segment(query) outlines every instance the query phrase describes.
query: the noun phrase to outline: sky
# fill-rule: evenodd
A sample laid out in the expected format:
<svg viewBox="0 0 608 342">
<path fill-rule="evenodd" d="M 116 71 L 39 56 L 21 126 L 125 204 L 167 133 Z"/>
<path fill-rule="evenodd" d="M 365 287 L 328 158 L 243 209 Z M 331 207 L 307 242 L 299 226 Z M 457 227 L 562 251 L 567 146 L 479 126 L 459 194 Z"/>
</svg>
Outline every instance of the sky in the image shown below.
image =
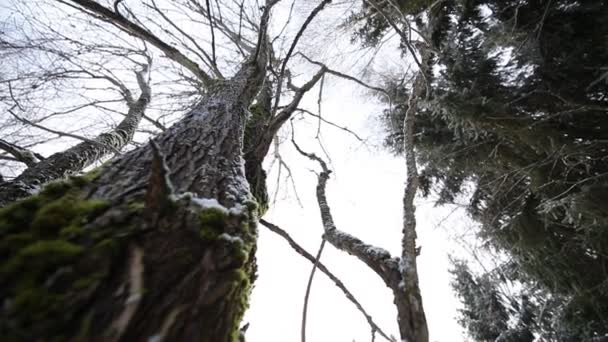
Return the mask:
<svg viewBox="0 0 608 342">
<path fill-rule="evenodd" d="M 393 256 L 400 255 L 402 219 L 402 198 L 405 185 L 405 158 L 393 155 L 381 147 L 384 131 L 377 117 L 386 106 L 366 89 L 347 80 L 329 76 L 324 81 L 321 108 L 323 118 L 350 129 L 366 141 L 361 142 L 348 133 L 325 124 L 321 125 L 321 146 L 317 136 L 318 120 L 309 116 L 296 122 L 296 140 L 303 149 L 328 159 L 333 172 L 327 186 L 327 196 L 337 228 L 376 246 L 390 251 Z M 460 207 L 435 207 L 432 198 L 416 198 L 418 245 L 422 247 L 418 263 L 421 290 L 430 332 L 430 341 L 457 342 L 466 340 L 462 328 L 457 322 L 459 302 L 450 286 L 448 253 L 464 258 L 469 257 L 455 240 L 474 226 Z M 246 336 L 248 341 L 299 341 L 300 336 L 304 295 L 312 265 L 297 253 L 281 238 L 264 227 L 260 227 L 258 254 L 259 277 L 254 288 L 250 308 L 244 321 L 250 323 Z M 397 48 L 398 38 L 393 35 L 377 50 L 366 50 L 351 44 L 349 31 L 336 30 L 336 18 L 342 18 L 350 11 L 346 5 L 328 8 L 313 23 L 299 49 L 341 72 L 362 78 L 372 84 L 379 84 L 383 75 L 403 73 L 408 67 L 408 60 L 403 58 Z M 290 129 L 283 127 L 280 153 L 293 173 L 301 208 L 283 170 L 279 194 L 276 201 L 264 218 L 285 230 L 311 254 L 315 255 L 321 241 L 322 225 L 315 195 L 317 165 L 296 152 L 290 142 Z M 371 341 L 370 328 L 362 314 L 324 274 L 316 271 L 308 307 L 306 336 L 308 341 Z M 320 260 L 340 278 L 382 329 L 389 334 L 399 337 L 392 294 L 378 276 L 357 259 L 327 244 Z M 306 95 L 301 106 L 317 114 L 319 90 L 319 84 Z M 273 194 L 276 188 L 277 167 L 276 162 L 268 177 L 269 194 Z M 298 2 L 294 11 L 307 14 L 314 5 Z M 284 19 L 287 15 L 287 6 L 276 8 L 275 18 Z M 300 14 L 289 26 L 297 29 L 304 15 Z"/>
<path fill-rule="evenodd" d="M 404 158 L 392 155 L 381 147 L 382 131 L 377 116 L 385 106 L 366 90 L 351 82 L 329 76 L 325 79 L 321 105 L 323 118 L 349 128 L 366 141 L 361 142 L 348 133 L 325 124 L 321 125 L 320 135 L 333 172 L 327 187 L 327 194 L 337 228 L 399 256 L 402 224 L 402 199 L 406 170 Z M 246 334 L 248 342 L 299 341 L 304 293 L 312 265 L 289 247 L 285 241 L 260 225 L 257 257 L 259 277 L 255 284 L 250 307 L 244 321 L 251 323 Z M 418 245 L 422 247 L 418 263 L 421 290 L 429 327 L 431 341 L 452 342 L 464 341 L 462 330 L 456 320 L 459 303 L 450 287 L 448 254 L 465 255 L 453 238 L 475 226 L 458 207 L 434 207 L 432 199 L 417 198 Z M 287 139 L 280 146 L 281 155 L 290 168 L 296 185 L 295 191 L 283 170 L 278 182 L 279 188 L 275 201 L 264 218 L 282 228 L 311 253 L 315 254 L 321 240 L 322 226 L 315 196 L 317 165 L 296 152 Z M 407 68 L 407 64 L 395 47 L 395 37 L 379 51 L 362 50 L 351 44 L 348 33 L 335 28 L 350 6 L 347 1 L 323 12 L 307 32 L 300 49 L 340 71 L 354 75 L 401 72 Z M 307 320 L 307 340 L 316 342 L 333 341 L 371 341 L 370 328 L 362 315 L 334 284 L 318 271 L 314 279 Z M 390 291 L 376 275 L 355 258 L 335 249 L 328 244 L 320 260 L 341 279 L 384 331 L 397 337 L 396 311 Z M 296 139 L 304 150 L 314 152 L 328 160 L 316 139 L 318 127 L 316 118 L 296 119 Z M 286 31 L 288 35 L 298 29 L 303 17 L 319 2 L 297 1 L 294 10 L 295 15 Z M 285 1 L 275 12 L 274 32 L 279 31 L 288 14 L 290 2 Z M 318 113 L 318 85 L 307 94 L 301 106 Z M 301 85 L 313 69 L 303 63 L 295 65 L 294 81 Z M 277 162 L 268 174 L 268 191 L 272 198 L 277 186 Z M 66 147 L 66 141 L 61 140 L 41 147 L 39 151 L 47 155 Z M 371 53 L 376 53 L 376 63 L 367 64 Z M 283 139 L 289 136 L 289 127 L 280 132 Z M 155 67 L 167 61 L 157 57 Z M 65 128 L 65 122 L 57 122 L 57 128 Z M 163 79 L 153 72 L 153 80 Z"/>
<path fill-rule="evenodd" d="M 382 129 L 374 116 L 383 106 L 350 82 L 333 78 L 325 81 L 322 109 L 323 117 L 352 130 L 368 141 L 364 144 L 349 134 L 327 125 L 322 126 L 322 141 L 332 162 L 331 166 L 334 171 L 327 187 L 327 196 L 338 228 L 379 247 L 387 249 L 394 255 L 399 255 L 402 206 L 405 176 L 404 160 L 389 153 L 380 147 Z M 247 332 L 247 341 L 299 341 L 304 292 L 312 265 L 293 250 L 280 237 L 261 226 L 258 254 L 259 276 L 253 293 L 251 307 L 244 321 L 251 322 Z M 463 341 L 462 329 L 456 320 L 459 303 L 450 287 L 448 252 L 459 253 L 459 245 L 449 238 L 458 230 L 473 225 L 458 208 L 434 207 L 432 199 L 417 198 L 418 243 L 422 248 L 419 261 L 420 284 L 432 341 Z M 281 187 L 289 189 L 287 194 L 281 192 L 264 218 L 286 230 L 312 254 L 316 254 L 321 239 L 322 227 L 315 196 L 316 176 L 313 171 L 317 166 L 297 153 L 288 141 L 281 145 L 281 154 L 291 167 L 302 206 L 298 204 L 292 189 L 282 180 Z M 307 336 L 309 341 L 370 341 L 370 329 L 364 318 L 324 274 L 316 272 L 308 311 Z M 398 337 L 395 309 L 390 291 L 375 274 L 357 259 L 331 247 L 326 247 L 321 261 L 338 276 L 363 304 L 383 330 Z M 298 122 L 296 139 L 303 149 L 324 155 L 315 137 L 317 128 L 316 118 Z M 270 194 L 275 187 L 276 166 L 268 176 Z M 307 98 L 309 106 L 316 107 L 316 94 Z"/>
</svg>

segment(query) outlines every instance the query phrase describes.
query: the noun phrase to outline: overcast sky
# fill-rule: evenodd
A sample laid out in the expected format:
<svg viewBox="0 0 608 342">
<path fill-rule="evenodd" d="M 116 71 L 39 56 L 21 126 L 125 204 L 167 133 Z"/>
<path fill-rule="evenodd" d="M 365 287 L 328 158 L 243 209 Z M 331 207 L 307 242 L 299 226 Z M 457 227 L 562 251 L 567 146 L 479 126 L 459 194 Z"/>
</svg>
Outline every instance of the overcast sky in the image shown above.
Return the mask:
<svg viewBox="0 0 608 342">
<path fill-rule="evenodd" d="M 334 172 L 327 188 L 328 199 L 338 228 L 398 255 L 400 250 L 402 203 L 405 175 L 404 159 L 393 156 L 379 147 L 381 130 L 375 116 L 383 107 L 358 87 L 349 82 L 332 78 L 325 82 L 322 111 L 323 117 L 348 127 L 369 141 L 365 145 L 347 133 L 326 125 L 322 126 L 323 143 L 331 159 Z M 246 318 L 251 324 L 247 334 L 248 341 L 299 341 L 303 299 L 311 264 L 296 253 L 280 237 L 260 226 L 258 257 L 260 275 L 253 293 L 252 304 Z M 432 341 L 463 341 L 462 330 L 456 320 L 458 302 L 450 287 L 448 252 L 458 252 L 459 247 L 448 237 L 472 224 L 462 213 L 451 208 L 434 208 L 432 200 L 417 198 L 418 244 L 423 247 L 419 259 L 420 284 Z M 297 153 L 288 141 L 281 146 L 282 155 L 292 168 L 303 208 L 299 207 L 292 190 L 283 179 L 281 185 L 289 194 L 280 193 L 276 202 L 265 218 L 286 230 L 312 254 L 316 253 L 323 232 L 315 196 L 316 175 L 310 171 L 318 166 Z M 308 314 L 308 341 L 370 341 L 370 329 L 364 318 L 323 273 L 316 272 Z M 398 337 L 395 309 L 390 291 L 371 270 L 355 258 L 328 246 L 325 250 L 321 261 L 340 277 L 384 330 Z M 296 139 L 302 147 L 319 155 L 323 154 L 315 138 L 317 127 L 316 119 L 311 118 L 298 123 Z M 274 193 L 277 165 L 268 176 L 269 192 Z M 316 95 L 308 97 L 308 107 L 316 108 Z"/>
</svg>

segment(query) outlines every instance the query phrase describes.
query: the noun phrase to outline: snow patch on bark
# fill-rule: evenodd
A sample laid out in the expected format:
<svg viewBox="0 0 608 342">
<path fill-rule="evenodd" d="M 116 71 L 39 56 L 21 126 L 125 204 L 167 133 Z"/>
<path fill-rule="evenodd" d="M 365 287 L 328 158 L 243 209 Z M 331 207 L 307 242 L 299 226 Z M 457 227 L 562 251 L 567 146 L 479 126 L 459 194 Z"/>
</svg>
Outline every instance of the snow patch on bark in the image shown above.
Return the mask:
<svg viewBox="0 0 608 342">
<path fill-rule="evenodd" d="M 244 243 L 242 239 L 240 237 L 231 235 L 226 233 L 221 233 L 223 234 L 219 235 L 219 239 L 222 239 L 232 243 L 240 244 L 244 245 Z"/>
<path fill-rule="evenodd" d="M 192 196 L 191 201 L 203 209 L 215 209 L 221 211 L 226 214 L 228 214 L 229 210 L 224 206 L 217 201 L 217 199 L 211 198 L 201 198 L 193 197 Z"/>
</svg>

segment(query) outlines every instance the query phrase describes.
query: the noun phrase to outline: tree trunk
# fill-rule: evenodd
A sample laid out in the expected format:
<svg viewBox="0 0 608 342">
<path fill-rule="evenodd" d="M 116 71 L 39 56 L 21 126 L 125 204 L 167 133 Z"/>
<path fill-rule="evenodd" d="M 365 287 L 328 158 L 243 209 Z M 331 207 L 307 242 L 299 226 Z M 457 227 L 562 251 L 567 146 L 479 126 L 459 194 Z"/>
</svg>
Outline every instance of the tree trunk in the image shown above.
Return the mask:
<svg viewBox="0 0 608 342">
<path fill-rule="evenodd" d="M 264 75 L 264 61 L 261 57 L 256 63 L 249 62 L 230 80 L 218 81 L 207 93 L 201 103 L 178 123 L 160 135 L 150 144 L 123 155 L 93 175 L 60 183 L 52 183 L 38 195 L 0 210 L 0 256 L 3 261 L 0 270 L 0 297 L 4 304 L 0 310 L 0 335 L 14 341 L 78 340 L 109 341 L 238 341 L 240 320 L 247 306 L 251 283 L 255 277 L 256 205 L 246 180 L 242 152 L 243 133 L 247 118 L 247 108 L 258 91 Z"/>
</svg>

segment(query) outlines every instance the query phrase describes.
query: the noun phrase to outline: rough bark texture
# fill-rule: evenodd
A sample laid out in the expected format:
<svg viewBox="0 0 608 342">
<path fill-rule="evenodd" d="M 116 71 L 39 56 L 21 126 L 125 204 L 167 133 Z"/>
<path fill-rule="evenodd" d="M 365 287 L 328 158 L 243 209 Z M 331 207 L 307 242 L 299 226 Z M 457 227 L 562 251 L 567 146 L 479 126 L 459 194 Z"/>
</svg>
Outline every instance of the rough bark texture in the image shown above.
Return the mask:
<svg viewBox="0 0 608 342">
<path fill-rule="evenodd" d="M 108 132 L 101 134 L 91 141 L 84 141 L 64 151 L 55 154 L 39 162 L 29 166 L 23 173 L 11 181 L 0 184 L 0 207 L 36 193 L 42 185 L 54 180 L 61 179 L 81 171 L 95 162 L 108 155 L 120 150 L 130 142 L 140 122 L 151 99 L 151 91 L 147 81 L 143 79 L 147 70 L 136 73 L 141 90 L 141 94 L 137 101 L 129 102 L 129 109 L 125 117 L 116 128 Z"/>
<path fill-rule="evenodd" d="M 403 294 L 395 295 L 395 303 L 397 307 L 400 332 L 403 339 L 413 342 L 427 342 L 429 338 L 428 333 L 428 328 L 422 302 L 419 285 L 416 259 L 417 255 L 416 246 L 416 218 L 415 214 L 416 208 L 414 202 L 419 183 L 414 146 L 414 116 L 418 109 L 418 101 L 424 97 L 425 81 L 423 74 L 424 70 L 420 70 L 416 76 L 413 85 L 403 126 L 404 136 L 404 148 L 407 170 L 406 185 L 403 200 L 403 210 L 402 249 L 400 264 L 400 270 L 402 281 L 398 288 Z"/>
<path fill-rule="evenodd" d="M 255 276 L 255 253 L 257 210 L 246 179 L 242 154 L 243 135 L 248 113 L 246 109 L 258 91 L 264 75 L 265 57 L 248 63 L 230 80 L 216 82 L 208 91 L 201 103 L 178 123 L 154 139 L 154 143 L 124 154 L 87 179 L 75 178 L 66 182 L 52 183 L 38 195 L 0 210 L 0 251 L 3 261 L 0 267 L 0 298 L 4 304 L 0 311 L 0 335 L 14 341 L 53 340 L 134 341 L 238 341 L 239 324 L 247 305 L 251 282 Z"/>
</svg>

